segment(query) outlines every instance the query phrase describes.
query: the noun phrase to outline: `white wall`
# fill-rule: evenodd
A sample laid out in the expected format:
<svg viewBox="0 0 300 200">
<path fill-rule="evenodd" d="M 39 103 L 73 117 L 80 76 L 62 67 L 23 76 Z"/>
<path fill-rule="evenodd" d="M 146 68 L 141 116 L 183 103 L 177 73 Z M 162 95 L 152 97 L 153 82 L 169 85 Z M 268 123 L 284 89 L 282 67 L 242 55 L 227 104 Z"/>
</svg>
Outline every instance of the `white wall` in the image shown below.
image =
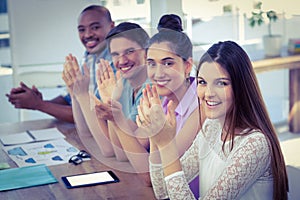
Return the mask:
<svg viewBox="0 0 300 200">
<path fill-rule="evenodd" d="M 1 86 L 0 93 L 0 111 L 1 109 L 0 118 L 0 123 L 14 122 L 18 122 L 19 120 L 19 110 L 17 110 L 8 102 L 6 97 L 5 94 L 9 92 L 13 85 L 12 70 L 7 68 L 1 68 L 0 66 L 0 88 Z"/>
<path fill-rule="evenodd" d="M 8 0 L 8 15 L 0 15 L 0 23 L 1 21 L 0 31 L 6 31 L 10 32 L 10 48 L 1 48 L 0 64 L 7 65 L 11 65 L 13 70 L 10 74 L 0 75 L 0 83 L 1 87 L 0 96 L 0 106 L 1 110 L 0 119 L 0 123 L 11 122 L 15 122 L 21 120 L 30 120 L 40 118 L 50 118 L 51 116 L 45 114 L 37 111 L 15 109 L 12 105 L 8 103 L 5 93 L 8 93 L 12 87 L 16 87 L 21 80 L 30 86 L 35 85 L 42 91 L 44 99 L 50 99 L 63 92 L 63 89 L 56 86 L 64 85 L 61 76 L 62 66 L 66 55 L 71 53 L 81 59 L 84 49 L 78 37 L 77 28 L 77 19 L 82 9 L 91 4 L 99 4 L 99 1 L 93 0 L 86 1 L 82 0 Z"/>
<path fill-rule="evenodd" d="M 77 19 L 82 9 L 88 5 L 99 1 L 65 0 L 28 0 L 24 1 L 16 0 L 8 0 L 8 9 L 10 37 L 10 43 L 12 55 L 12 65 L 14 72 L 14 85 L 18 84 L 20 80 L 24 80 L 32 84 L 42 87 L 52 87 L 63 84 L 61 77 L 62 66 L 65 56 L 71 53 L 80 58 L 83 54 L 84 49 L 81 44 L 77 32 Z"/>
</svg>

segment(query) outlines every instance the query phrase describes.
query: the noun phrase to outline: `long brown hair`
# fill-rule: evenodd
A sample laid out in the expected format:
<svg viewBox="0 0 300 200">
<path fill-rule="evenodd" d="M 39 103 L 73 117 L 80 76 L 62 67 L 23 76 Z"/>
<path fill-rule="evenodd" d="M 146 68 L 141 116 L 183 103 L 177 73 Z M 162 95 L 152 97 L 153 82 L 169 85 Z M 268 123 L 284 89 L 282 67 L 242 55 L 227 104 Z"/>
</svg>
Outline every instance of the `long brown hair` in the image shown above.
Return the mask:
<svg viewBox="0 0 300 200">
<path fill-rule="evenodd" d="M 210 47 L 201 58 L 198 66 L 197 73 L 198 74 L 199 69 L 204 62 L 216 62 L 227 71 L 231 79 L 234 99 L 233 105 L 226 116 L 225 124 L 229 124 L 224 131 L 226 133 L 226 137 L 231 139 L 231 151 L 234 145 L 235 129 L 238 128 L 251 128 L 248 130 L 259 130 L 264 134 L 268 141 L 271 154 L 271 164 L 273 176 L 273 199 L 287 199 L 288 185 L 288 180 L 285 163 L 278 139 L 273 125 L 268 114 L 257 80 L 252 64 L 247 54 L 239 45 L 232 41 L 226 41 L 217 43 Z M 224 146 L 226 138 L 222 146 Z M 245 134 L 252 134 L 249 132 Z"/>
</svg>

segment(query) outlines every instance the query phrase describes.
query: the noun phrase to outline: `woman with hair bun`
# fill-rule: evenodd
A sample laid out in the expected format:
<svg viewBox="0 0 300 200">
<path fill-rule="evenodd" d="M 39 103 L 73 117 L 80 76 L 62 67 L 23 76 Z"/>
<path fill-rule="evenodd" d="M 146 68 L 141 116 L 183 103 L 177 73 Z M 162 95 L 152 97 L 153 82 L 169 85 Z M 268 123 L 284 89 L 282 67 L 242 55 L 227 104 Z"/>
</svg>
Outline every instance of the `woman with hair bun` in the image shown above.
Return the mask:
<svg viewBox="0 0 300 200">
<path fill-rule="evenodd" d="M 199 129 L 198 123 L 199 119 L 198 104 L 195 79 L 190 77 L 189 75 L 193 65 L 192 54 L 192 43 L 186 34 L 182 32 L 181 19 L 174 14 L 170 17 L 178 20 L 166 20 L 163 16 L 159 24 L 160 31 L 149 40 L 146 49 L 146 60 L 148 77 L 152 84 L 156 85 L 158 92 L 162 99 L 162 105 L 166 111 L 166 106 L 169 101 L 173 101 L 176 107 L 177 129 L 177 134 L 178 148 L 182 155 L 188 149 L 195 137 Z M 155 150 L 150 147 L 154 152 L 151 152 L 139 143 L 140 138 L 148 138 L 148 134 L 152 131 L 143 123 L 144 119 L 140 118 L 136 121 L 140 128 L 133 132 L 118 127 L 119 122 L 114 124 L 114 129 L 124 151 L 135 170 L 142 178 L 147 185 L 151 185 L 149 170 L 149 155 L 151 153 L 153 160 L 150 161 L 154 163 L 160 158 L 154 156 Z M 149 83 L 143 91 L 143 96 L 141 100 L 141 104 L 147 103 L 146 94 L 150 87 Z M 144 112 L 138 108 L 139 113 Z M 198 191 L 198 184 L 196 188 Z"/>
<path fill-rule="evenodd" d="M 180 32 L 183 31 L 181 18 L 177 15 L 173 14 L 165 14 L 167 15 L 163 15 L 160 19 L 157 27 L 158 31 L 167 30 L 172 30 Z"/>
<path fill-rule="evenodd" d="M 150 38 L 147 49 L 147 69 L 149 78 L 156 89 L 158 94 L 162 99 L 162 107 L 165 113 L 167 112 L 167 106 L 170 101 L 172 101 L 175 108 L 176 122 L 176 136 L 175 138 L 180 158 L 190 146 L 200 128 L 199 122 L 198 101 L 196 90 L 196 85 L 195 78 L 189 76 L 193 66 L 192 53 L 192 44 L 188 36 L 183 31 L 182 25 L 180 17 L 174 14 L 168 14 L 161 17 L 157 28 L 159 32 Z M 150 146 L 150 156 L 149 161 L 151 166 L 160 166 L 160 159 L 157 149 Z M 145 129 L 151 131 L 145 122 L 147 117 L 147 110 L 138 109 L 140 117 L 137 120 L 137 124 Z M 199 190 L 198 177 L 194 177 L 195 180 L 191 179 L 190 187 L 197 199 L 199 196 Z M 150 85 L 144 89 L 143 96 L 140 107 L 145 108 L 148 104 L 148 99 L 147 95 L 150 90 Z M 165 196 L 156 195 L 157 199 L 165 198 Z M 154 188 L 159 187 L 155 184 Z"/>
</svg>

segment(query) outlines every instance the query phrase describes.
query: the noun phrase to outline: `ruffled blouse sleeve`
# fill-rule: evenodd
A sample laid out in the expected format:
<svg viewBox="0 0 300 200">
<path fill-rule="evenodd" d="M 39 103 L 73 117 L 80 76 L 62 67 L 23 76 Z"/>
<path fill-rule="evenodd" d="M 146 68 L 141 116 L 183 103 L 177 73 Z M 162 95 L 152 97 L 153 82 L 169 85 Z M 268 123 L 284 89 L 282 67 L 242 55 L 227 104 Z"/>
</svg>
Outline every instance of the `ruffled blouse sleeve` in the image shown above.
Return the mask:
<svg viewBox="0 0 300 200">
<path fill-rule="evenodd" d="M 194 195 L 190 189 L 188 183 L 194 179 L 199 173 L 199 161 L 198 157 L 199 147 L 199 133 L 193 143 L 180 159 L 182 166 L 182 171 L 177 172 L 170 175 L 164 178 L 163 169 L 161 164 L 152 164 L 150 161 L 150 174 L 153 188 L 155 195 L 157 199 L 164 199 L 168 198 L 173 199 L 193 199 Z"/>
</svg>

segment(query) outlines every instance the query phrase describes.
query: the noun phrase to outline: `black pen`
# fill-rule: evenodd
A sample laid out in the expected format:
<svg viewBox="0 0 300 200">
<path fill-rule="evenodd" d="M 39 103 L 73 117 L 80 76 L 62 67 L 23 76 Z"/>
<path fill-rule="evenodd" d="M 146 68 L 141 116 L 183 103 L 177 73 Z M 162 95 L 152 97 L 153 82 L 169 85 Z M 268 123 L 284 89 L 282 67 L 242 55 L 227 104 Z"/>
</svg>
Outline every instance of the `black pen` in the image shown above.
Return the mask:
<svg viewBox="0 0 300 200">
<path fill-rule="evenodd" d="M 34 140 L 32 141 L 36 141 L 36 139 L 29 130 L 26 130 L 27 134 Z"/>
</svg>

